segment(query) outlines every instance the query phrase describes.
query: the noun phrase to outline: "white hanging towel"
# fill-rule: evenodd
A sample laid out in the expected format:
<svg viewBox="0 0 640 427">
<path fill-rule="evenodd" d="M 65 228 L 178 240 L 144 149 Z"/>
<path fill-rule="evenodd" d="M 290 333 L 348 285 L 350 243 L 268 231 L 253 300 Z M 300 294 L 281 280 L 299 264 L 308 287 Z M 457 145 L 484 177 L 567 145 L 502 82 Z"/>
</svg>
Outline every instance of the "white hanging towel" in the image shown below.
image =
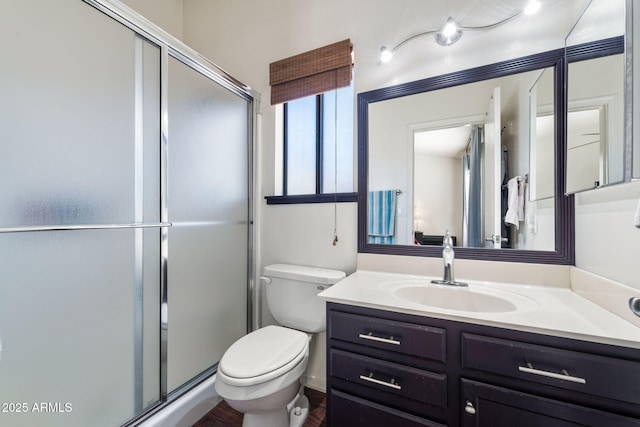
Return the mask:
<svg viewBox="0 0 640 427">
<path fill-rule="evenodd" d="M 525 219 L 524 208 L 524 204 L 525 190 L 527 181 L 521 177 L 517 177 L 518 187 L 518 221 L 522 223 Z"/>
<path fill-rule="evenodd" d="M 640 228 L 640 202 L 639 200 L 638 206 L 636 210 L 634 221 L 634 223 L 635 227 Z"/>
<path fill-rule="evenodd" d="M 507 209 L 504 220 L 506 224 L 512 224 L 516 226 L 516 229 L 519 229 L 519 222 L 524 221 L 524 182 L 520 176 L 518 176 L 509 180 L 507 183 L 508 198 Z"/>
</svg>

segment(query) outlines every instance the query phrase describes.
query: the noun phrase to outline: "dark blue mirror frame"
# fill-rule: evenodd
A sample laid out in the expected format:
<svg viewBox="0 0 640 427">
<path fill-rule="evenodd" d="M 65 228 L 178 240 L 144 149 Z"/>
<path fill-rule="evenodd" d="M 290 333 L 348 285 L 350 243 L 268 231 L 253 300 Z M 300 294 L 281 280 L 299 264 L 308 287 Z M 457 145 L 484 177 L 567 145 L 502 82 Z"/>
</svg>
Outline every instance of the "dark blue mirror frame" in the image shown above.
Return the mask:
<svg viewBox="0 0 640 427">
<path fill-rule="evenodd" d="M 367 240 L 367 203 L 369 170 L 368 159 L 368 131 L 369 127 L 368 104 L 396 98 L 475 82 L 543 68 L 554 67 L 556 125 L 555 134 L 555 219 L 555 251 L 541 251 L 510 249 L 455 248 L 456 258 L 495 261 L 571 265 L 575 264 L 574 199 L 572 195 L 564 195 L 565 167 L 566 114 L 557 114 L 566 111 L 566 63 L 564 48 L 470 69 L 361 93 L 357 96 L 358 146 L 358 253 L 364 253 L 432 257 L 441 257 L 442 249 L 438 246 L 421 246 L 370 244 Z"/>
</svg>

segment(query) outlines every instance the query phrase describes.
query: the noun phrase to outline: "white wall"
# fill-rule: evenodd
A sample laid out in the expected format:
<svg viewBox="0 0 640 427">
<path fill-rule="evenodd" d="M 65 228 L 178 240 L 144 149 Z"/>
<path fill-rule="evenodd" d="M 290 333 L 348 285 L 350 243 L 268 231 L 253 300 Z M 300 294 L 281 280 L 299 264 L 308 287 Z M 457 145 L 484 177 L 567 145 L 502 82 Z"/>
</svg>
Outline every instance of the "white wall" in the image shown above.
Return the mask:
<svg viewBox="0 0 640 427">
<path fill-rule="evenodd" d="M 415 210 L 420 213 L 420 225 L 418 229 L 426 235 L 444 235 L 445 231 L 449 230 L 453 236 L 457 236 L 457 244 L 462 246 L 462 202 L 463 198 L 462 191 L 462 160 L 459 158 L 441 157 L 416 153 L 415 157 L 414 182 L 414 190 Z"/>
<path fill-rule="evenodd" d="M 178 39 L 182 39 L 183 31 L 183 0 L 120 0 L 126 5 L 156 25 L 160 27 Z"/>
<path fill-rule="evenodd" d="M 633 220 L 640 196 L 640 181 L 594 190 L 576 195 L 576 266 L 585 270 L 639 289 L 640 285 L 639 263 L 640 259 L 640 229 L 633 227 Z"/>
</svg>

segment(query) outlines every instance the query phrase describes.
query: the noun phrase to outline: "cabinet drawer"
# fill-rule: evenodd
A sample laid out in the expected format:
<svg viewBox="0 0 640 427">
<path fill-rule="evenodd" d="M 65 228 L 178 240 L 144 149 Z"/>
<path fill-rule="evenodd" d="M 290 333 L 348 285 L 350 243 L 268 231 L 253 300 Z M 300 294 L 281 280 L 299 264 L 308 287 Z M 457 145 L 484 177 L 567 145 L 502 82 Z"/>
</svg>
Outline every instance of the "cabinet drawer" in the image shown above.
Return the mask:
<svg viewBox="0 0 640 427">
<path fill-rule="evenodd" d="M 462 333 L 462 363 L 464 369 L 472 369 L 547 385 L 629 403 L 640 404 L 640 363 L 608 357 L 549 347 Z"/>
<path fill-rule="evenodd" d="M 446 375 L 431 372 L 369 357 L 333 349 L 329 352 L 330 362 L 330 371 L 328 375 L 364 386 L 375 390 L 384 392 L 429 405 L 436 408 L 446 409 L 446 394 L 447 388 Z"/>
<path fill-rule="evenodd" d="M 335 339 L 399 353 L 411 355 L 444 363 L 446 359 L 445 348 L 446 334 L 444 329 L 397 321 L 388 320 L 338 312 L 331 312 L 328 333 L 328 339 Z"/>
<path fill-rule="evenodd" d="M 331 396 L 331 409 L 329 413 L 328 425 L 337 427 L 342 426 L 347 426 L 351 427 L 362 426 L 370 427 L 375 426 L 414 427 L 426 426 L 429 427 L 446 427 L 445 425 L 437 423 L 381 405 L 353 396 L 334 390 L 330 390 Z"/>
</svg>

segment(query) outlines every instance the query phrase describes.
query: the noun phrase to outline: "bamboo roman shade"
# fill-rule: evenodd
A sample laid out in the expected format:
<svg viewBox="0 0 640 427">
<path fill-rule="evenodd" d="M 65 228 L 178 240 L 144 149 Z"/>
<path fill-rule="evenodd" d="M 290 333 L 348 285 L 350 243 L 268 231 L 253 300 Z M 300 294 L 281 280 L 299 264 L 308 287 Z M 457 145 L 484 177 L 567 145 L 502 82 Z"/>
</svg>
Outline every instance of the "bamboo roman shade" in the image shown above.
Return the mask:
<svg viewBox="0 0 640 427">
<path fill-rule="evenodd" d="M 303 97 L 318 94 L 350 85 L 352 77 L 352 42 L 347 39 L 342 41 L 287 58 L 270 64 L 271 105 L 279 104 Z"/>
</svg>

